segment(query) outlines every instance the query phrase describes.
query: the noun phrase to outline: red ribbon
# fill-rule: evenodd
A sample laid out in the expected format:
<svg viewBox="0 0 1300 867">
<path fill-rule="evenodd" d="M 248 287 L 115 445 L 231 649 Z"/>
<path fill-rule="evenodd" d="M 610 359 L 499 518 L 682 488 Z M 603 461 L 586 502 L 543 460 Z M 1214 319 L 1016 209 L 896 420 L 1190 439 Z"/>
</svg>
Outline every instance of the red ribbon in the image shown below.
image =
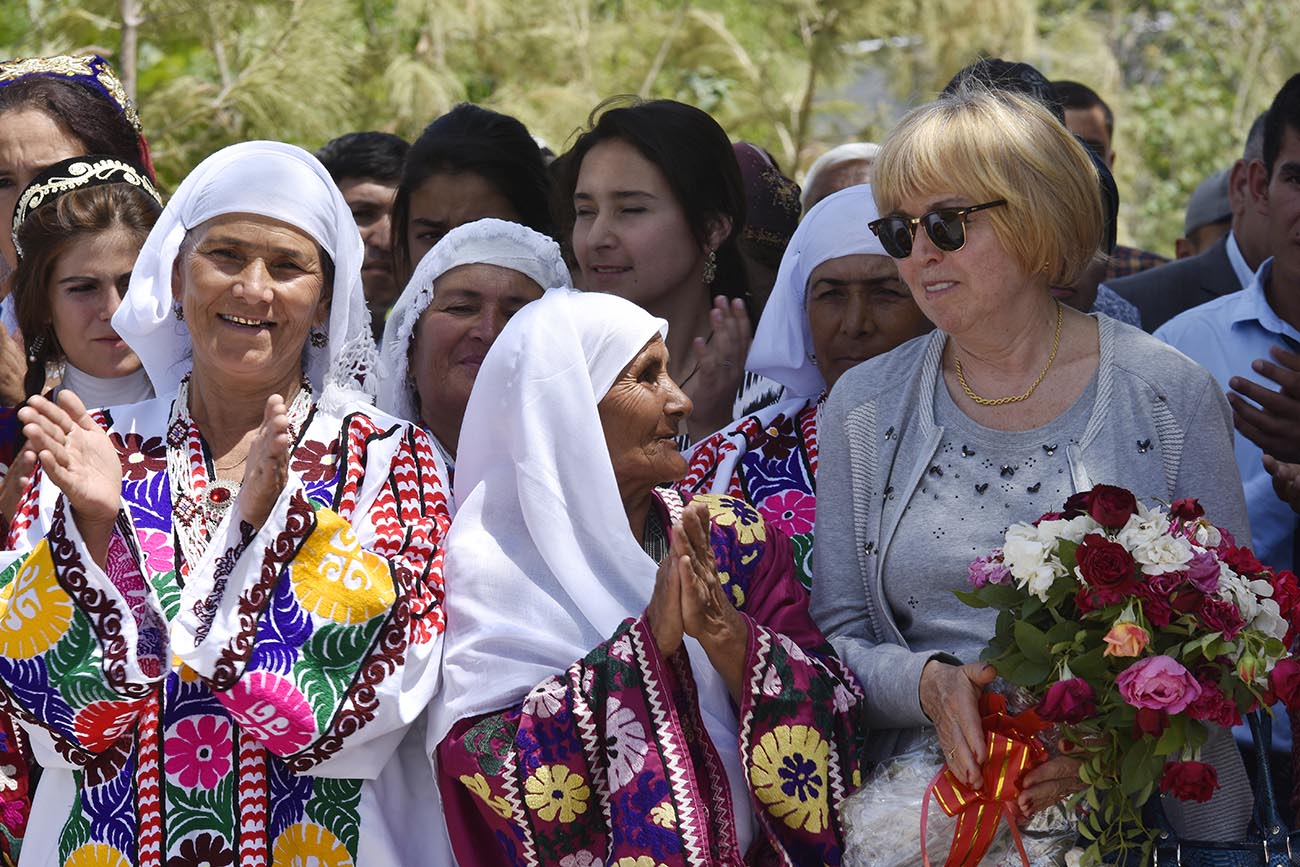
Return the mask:
<svg viewBox="0 0 1300 867">
<path fill-rule="evenodd" d="M 926 834 L 930 796 L 934 796 L 946 814 L 959 818 L 945 867 L 975 867 L 985 855 L 993 840 L 1001 818 L 1005 817 L 1025 867 L 1029 866 L 1012 807 L 1022 788 L 1021 781 L 1024 775 L 1047 760 L 1047 752 L 1036 735 L 1050 726 L 1031 710 L 1015 716 L 1007 715 L 1005 696 L 985 692 L 980 703 L 988 757 L 983 766 L 983 785 L 976 791 L 959 780 L 946 766 L 937 773 L 927 788 L 921 812 L 921 854 L 925 867 L 931 867 L 926 847 Z"/>
</svg>

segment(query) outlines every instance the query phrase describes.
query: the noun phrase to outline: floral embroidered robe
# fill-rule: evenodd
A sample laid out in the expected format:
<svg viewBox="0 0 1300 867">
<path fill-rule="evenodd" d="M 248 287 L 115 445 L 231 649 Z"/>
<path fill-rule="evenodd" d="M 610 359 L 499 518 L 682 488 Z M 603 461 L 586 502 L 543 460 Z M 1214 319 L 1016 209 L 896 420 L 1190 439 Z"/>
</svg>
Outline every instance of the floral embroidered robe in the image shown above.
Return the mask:
<svg viewBox="0 0 1300 867">
<path fill-rule="evenodd" d="M 674 486 L 684 494 L 714 493 L 731 495 L 752 504 L 768 522 L 783 531 L 793 544 L 797 576 L 805 588 L 811 590 L 813 537 L 816 499 L 816 475 L 818 459 L 817 420 L 821 398 L 800 405 L 789 402 L 749 416 L 695 444 L 687 455 L 689 469 L 683 480 Z"/>
<path fill-rule="evenodd" d="M 103 570 L 90 559 L 62 494 L 38 475 L 10 529 L 11 561 L 0 573 L 0 704 L 29 730 L 38 761 L 46 768 L 24 844 L 24 863 L 73 867 L 306 864 L 329 867 L 355 864 L 378 831 L 362 819 L 377 816 L 373 780 L 436 689 L 442 628 L 440 546 L 449 523 L 445 486 L 427 434 L 364 407 L 341 418 L 313 410 L 291 455 L 289 482 L 259 531 L 226 518 L 199 564 L 186 562 L 172 527 L 188 503 L 172 502 L 167 445 L 186 452 L 199 497 L 211 470 L 195 428 L 167 430 L 171 400 L 165 398 L 99 413 L 123 464 L 123 506 Z"/>
<path fill-rule="evenodd" d="M 713 520 L 712 539 L 721 580 L 750 626 L 738 739 L 749 790 L 749 804 L 733 804 L 721 759 L 703 728 L 686 649 L 662 658 L 644 616 L 626 620 L 611 637 L 565 671 L 538 684 L 518 707 L 458 723 L 437 749 L 438 777 L 453 847 L 461 864 L 560 867 L 696 867 L 749 864 L 838 865 L 842 854 L 837 808 L 860 782 L 863 693 L 809 618 L 806 592 L 792 575 L 790 542 L 746 504 L 732 497 L 704 495 Z M 736 809 L 756 812 L 758 831 L 748 853 L 739 850 L 734 819 Z"/>
</svg>

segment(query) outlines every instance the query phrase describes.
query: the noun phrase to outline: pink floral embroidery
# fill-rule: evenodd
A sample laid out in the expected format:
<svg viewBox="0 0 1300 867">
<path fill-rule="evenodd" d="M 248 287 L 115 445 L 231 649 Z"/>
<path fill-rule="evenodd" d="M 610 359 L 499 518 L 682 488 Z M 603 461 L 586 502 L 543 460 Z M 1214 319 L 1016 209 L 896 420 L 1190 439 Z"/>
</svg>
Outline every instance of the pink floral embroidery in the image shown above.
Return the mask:
<svg viewBox="0 0 1300 867">
<path fill-rule="evenodd" d="M 166 768 L 168 775 L 176 778 L 182 787 L 212 789 L 230 772 L 232 765 L 232 750 L 229 722 L 209 714 L 181 720 L 165 740 Z"/>
<path fill-rule="evenodd" d="M 811 532 L 814 526 L 816 498 L 810 495 L 796 490 L 787 490 L 780 493 L 767 497 L 758 508 L 765 518 L 788 535 L 795 536 Z"/>
<path fill-rule="evenodd" d="M 143 530 L 138 533 L 141 550 L 145 557 L 148 569 L 154 573 L 165 573 L 173 570 L 175 562 L 174 551 L 170 534 L 154 530 Z"/>
<path fill-rule="evenodd" d="M 300 691 L 287 679 L 270 672 L 258 671 L 247 675 L 223 696 L 223 702 L 241 728 L 258 739 L 267 749 L 278 755 L 290 755 L 310 744 L 318 732 L 310 704 Z"/>
</svg>

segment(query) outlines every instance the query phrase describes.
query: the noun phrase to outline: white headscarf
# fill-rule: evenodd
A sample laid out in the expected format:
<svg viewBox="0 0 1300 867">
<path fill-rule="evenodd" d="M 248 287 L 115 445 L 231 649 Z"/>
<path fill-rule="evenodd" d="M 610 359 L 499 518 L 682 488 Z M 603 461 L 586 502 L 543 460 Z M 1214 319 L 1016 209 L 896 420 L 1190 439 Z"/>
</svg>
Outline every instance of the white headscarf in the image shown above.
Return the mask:
<svg viewBox="0 0 1300 867">
<path fill-rule="evenodd" d="M 453 228 L 423 257 L 388 316 L 383 335 L 377 407 L 392 415 L 419 423 L 410 385 L 408 381 L 410 344 L 417 324 L 434 297 L 434 284 L 443 275 L 460 265 L 487 264 L 514 270 L 530 278 L 542 289 L 571 286 L 571 278 L 557 243 L 545 235 L 513 222 L 492 218 L 485 218 Z"/>
<path fill-rule="evenodd" d="M 334 273 L 326 347 L 306 346 L 304 369 L 323 408 L 332 411 L 353 400 L 370 401 L 364 382 L 375 366 L 375 352 L 360 274 L 364 248 L 349 207 L 326 170 L 310 153 L 296 146 L 270 141 L 249 141 L 227 147 L 206 158 L 182 182 L 151 231 L 135 263 L 127 293 L 113 318 L 113 326 L 140 358 L 159 396 L 173 394 L 192 365 L 190 331 L 175 315 L 172 288 L 173 265 L 186 233 L 211 218 L 242 212 L 272 218 L 294 226 L 312 237 L 333 260 Z"/>
<path fill-rule="evenodd" d="M 819 202 L 804 216 L 786 248 L 773 289 L 760 319 L 746 363 L 746 369 L 781 383 L 785 388 L 783 399 L 806 401 L 819 395 L 826 389 L 826 382 L 816 363 L 807 310 L 808 282 L 814 270 L 828 260 L 856 254 L 887 255 L 879 240 L 866 226 L 879 216 L 870 185 L 858 185 L 838 191 Z"/>
<path fill-rule="evenodd" d="M 641 616 L 652 594 L 657 567 L 631 534 L 596 407 L 622 370 L 654 335 L 666 335 L 667 323 L 625 300 L 609 294 L 553 289 L 515 315 L 500 334 L 481 367 L 462 426 L 455 483 L 457 515 L 447 541 L 446 580 L 447 631 L 444 637 L 444 680 L 430 726 L 431 746 L 441 741 L 458 720 L 516 705 L 540 682 L 563 671 L 609 637 L 625 618 Z M 735 718 L 725 685 L 696 641 L 685 639 L 699 691 L 702 716 L 728 772 L 742 845 L 752 836 L 752 815 L 740 761 Z"/>
</svg>

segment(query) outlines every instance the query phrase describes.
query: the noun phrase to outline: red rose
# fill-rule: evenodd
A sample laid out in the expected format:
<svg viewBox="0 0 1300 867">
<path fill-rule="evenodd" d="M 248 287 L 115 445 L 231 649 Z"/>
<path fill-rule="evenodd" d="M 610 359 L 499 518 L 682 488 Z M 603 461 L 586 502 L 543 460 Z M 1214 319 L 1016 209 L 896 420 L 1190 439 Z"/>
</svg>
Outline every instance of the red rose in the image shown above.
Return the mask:
<svg viewBox="0 0 1300 867">
<path fill-rule="evenodd" d="M 1149 622 L 1157 628 L 1167 627 L 1173 618 L 1173 611 L 1167 599 L 1151 592 L 1150 588 L 1143 587 L 1138 589 L 1142 602 L 1142 612 Z"/>
<path fill-rule="evenodd" d="M 1074 518 L 1089 511 L 1089 504 L 1092 495 L 1092 491 L 1084 491 L 1073 494 L 1069 497 L 1064 505 L 1062 517 L 1067 520 Z"/>
<path fill-rule="evenodd" d="M 1229 728 L 1242 723 L 1242 717 L 1235 703 L 1220 691 L 1215 680 L 1203 677 L 1199 678 L 1202 694 L 1187 707 L 1188 716 L 1192 719 L 1213 722 Z"/>
<path fill-rule="evenodd" d="M 1274 589 L 1273 597 L 1279 607 L 1281 615 L 1287 622 L 1289 627 L 1284 642 L 1287 646 L 1291 646 L 1296 635 L 1300 630 L 1300 586 L 1295 575 L 1287 570 L 1281 570 L 1272 574 L 1270 581 Z"/>
<path fill-rule="evenodd" d="M 1288 657 L 1278 661 L 1268 676 L 1270 689 L 1274 694 L 1289 710 L 1300 705 L 1300 661 L 1292 657 Z"/>
<path fill-rule="evenodd" d="M 1164 710 L 1149 708 L 1139 708 L 1134 725 L 1133 735 L 1135 739 L 1144 735 L 1159 736 L 1169 725 L 1168 713 Z"/>
<path fill-rule="evenodd" d="M 1096 713 L 1095 694 L 1092 687 L 1083 679 L 1078 677 L 1053 683 L 1036 709 L 1039 716 L 1050 722 L 1074 724 L 1080 722 Z"/>
<path fill-rule="evenodd" d="M 1122 488 L 1106 485 L 1098 485 L 1092 489 L 1088 504 L 1088 512 L 1092 518 L 1104 527 L 1115 530 L 1121 529 L 1132 515 L 1137 514 L 1137 500 L 1131 492 Z"/>
<path fill-rule="evenodd" d="M 1031 524 L 1037 528 L 1042 522 L 1059 520 L 1063 518 L 1063 513 L 1059 512 L 1046 512 Z"/>
<path fill-rule="evenodd" d="M 1248 547 L 1228 546 L 1220 551 L 1220 557 L 1228 566 L 1241 575 L 1249 576 L 1264 570 L 1263 566 L 1257 559 Z"/>
<path fill-rule="evenodd" d="M 1245 624 L 1240 614 L 1234 605 L 1216 597 L 1205 597 L 1201 602 L 1198 612 L 1198 617 L 1208 630 L 1221 632 L 1225 640 L 1232 641 Z"/>
<path fill-rule="evenodd" d="M 1184 589 L 1169 597 L 1169 602 L 1172 609 L 1182 614 L 1197 612 L 1207 598 L 1203 592 L 1190 587 Z"/>
<path fill-rule="evenodd" d="M 1098 534 L 1087 534 L 1075 552 L 1079 570 L 1092 592 L 1092 603 L 1098 607 L 1120 602 L 1136 588 L 1135 575 L 1137 565 L 1123 545 L 1110 541 Z"/>
<path fill-rule="evenodd" d="M 1185 761 L 1167 763 L 1159 785 L 1161 790 L 1182 800 L 1202 802 L 1209 801 L 1214 789 L 1218 787 L 1217 774 L 1213 766 L 1200 762 Z"/>
<path fill-rule="evenodd" d="M 1174 501 L 1171 506 L 1171 513 L 1174 517 L 1184 521 L 1195 521 L 1204 516 L 1205 512 L 1196 498 L 1183 498 Z"/>
</svg>

